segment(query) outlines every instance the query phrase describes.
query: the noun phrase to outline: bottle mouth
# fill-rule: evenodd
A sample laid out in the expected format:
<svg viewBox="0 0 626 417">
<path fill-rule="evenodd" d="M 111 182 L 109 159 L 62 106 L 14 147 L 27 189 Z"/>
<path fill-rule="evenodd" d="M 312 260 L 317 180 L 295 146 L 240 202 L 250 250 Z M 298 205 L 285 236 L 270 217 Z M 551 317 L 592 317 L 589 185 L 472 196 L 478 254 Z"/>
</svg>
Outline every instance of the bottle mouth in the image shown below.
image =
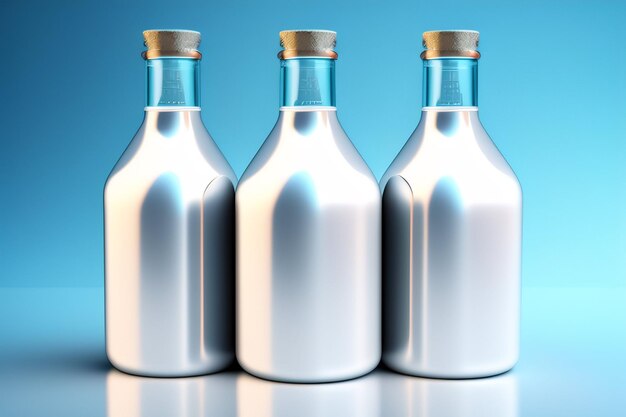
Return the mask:
<svg viewBox="0 0 626 417">
<path fill-rule="evenodd" d="M 481 55 L 478 51 L 461 51 L 455 50 L 451 51 L 441 50 L 424 50 L 420 55 L 421 60 L 426 60 L 442 58 L 448 58 L 471 59 L 480 59 Z"/>
<path fill-rule="evenodd" d="M 338 54 L 333 51 L 325 51 L 303 50 L 283 50 L 278 53 L 278 58 L 281 60 L 285 60 L 299 58 L 318 58 L 336 60 L 338 59 Z"/>
<path fill-rule="evenodd" d="M 149 50 L 142 52 L 141 56 L 145 60 L 155 59 L 162 58 L 185 58 L 192 59 L 201 60 L 202 56 L 199 51 L 182 51 L 160 50 Z"/>
</svg>

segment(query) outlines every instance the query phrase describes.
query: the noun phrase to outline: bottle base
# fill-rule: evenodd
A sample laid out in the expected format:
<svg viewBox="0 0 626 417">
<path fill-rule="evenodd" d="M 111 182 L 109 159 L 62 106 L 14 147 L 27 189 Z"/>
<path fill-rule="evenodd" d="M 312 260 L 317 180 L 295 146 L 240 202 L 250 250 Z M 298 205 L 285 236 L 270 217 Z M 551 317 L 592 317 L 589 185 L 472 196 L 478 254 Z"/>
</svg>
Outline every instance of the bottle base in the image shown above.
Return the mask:
<svg viewBox="0 0 626 417">
<path fill-rule="evenodd" d="M 384 358 L 383 360 L 384 365 L 394 372 L 410 376 L 426 378 L 452 380 L 475 379 L 487 378 L 497 376 L 511 371 L 516 365 L 517 361 L 505 366 L 495 367 L 477 371 L 472 371 L 452 372 L 448 370 L 444 371 L 440 371 L 396 364 Z"/>
<path fill-rule="evenodd" d="M 273 382 L 307 384 L 311 384 L 330 383 L 348 381 L 362 377 L 372 372 L 378 365 L 378 363 L 353 372 L 341 374 L 331 374 L 319 376 L 307 377 L 298 377 L 283 375 L 276 373 L 268 373 L 256 370 L 246 365 L 240 361 L 239 364 L 244 371 L 253 376 L 258 378 Z"/>
<path fill-rule="evenodd" d="M 121 372 L 131 375 L 143 377 L 162 378 L 179 378 L 201 376 L 216 373 L 224 370 L 233 364 L 234 360 L 234 355 L 230 355 L 226 357 L 207 365 L 199 367 L 195 367 L 182 370 L 157 370 L 141 369 L 122 365 L 107 355 L 108 360 L 113 367 Z"/>
</svg>

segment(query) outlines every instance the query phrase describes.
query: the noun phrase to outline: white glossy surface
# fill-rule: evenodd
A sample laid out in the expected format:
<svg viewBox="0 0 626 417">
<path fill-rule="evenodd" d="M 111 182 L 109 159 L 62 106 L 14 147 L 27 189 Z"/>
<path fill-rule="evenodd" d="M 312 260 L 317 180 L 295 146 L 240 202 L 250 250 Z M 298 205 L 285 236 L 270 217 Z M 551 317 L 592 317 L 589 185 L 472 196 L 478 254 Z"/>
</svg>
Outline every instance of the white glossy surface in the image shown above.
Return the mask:
<svg viewBox="0 0 626 417">
<path fill-rule="evenodd" d="M 237 298 L 237 357 L 243 369 L 267 379 L 295 382 L 323 382 L 343 380 L 360 376 L 372 370 L 380 361 L 380 194 L 375 178 L 340 126 L 334 108 L 316 108 L 312 110 L 305 108 L 282 108 L 276 125 L 240 179 L 236 194 Z"/>
<path fill-rule="evenodd" d="M 107 346 L 107 355 L 118 369 L 135 374 L 155 376 L 180 376 L 197 375 L 222 369 L 234 360 L 234 324 L 232 319 L 234 308 L 234 195 L 235 175 L 204 126 L 199 111 L 165 109 L 161 111 L 153 108 L 146 112 L 143 123 L 107 179 L 104 194 L 105 267 Z"/>
<path fill-rule="evenodd" d="M 383 361 L 391 368 L 409 374 L 428 377 L 459 378 L 485 377 L 502 373 L 513 367 L 519 356 L 522 200 L 521 189 L 516 176 L 487 134 L 479 120 L 477 108 L 460 108 L 455 111 L 445 108 L 424 108 L 417 128 L 382 178 L 383 200 L 383 256 L 384 312 Z"/>
</svg>

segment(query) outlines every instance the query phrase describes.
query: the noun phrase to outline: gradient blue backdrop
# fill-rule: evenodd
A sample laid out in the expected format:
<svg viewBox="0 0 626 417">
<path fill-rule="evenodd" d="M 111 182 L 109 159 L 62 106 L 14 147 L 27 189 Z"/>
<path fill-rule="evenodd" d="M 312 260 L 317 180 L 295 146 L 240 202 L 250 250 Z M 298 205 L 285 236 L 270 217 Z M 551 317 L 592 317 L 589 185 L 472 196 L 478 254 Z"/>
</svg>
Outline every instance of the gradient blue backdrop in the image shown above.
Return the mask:
<svg viewBox="0 0 626 417">
<path fill-rule="evenodd" d="M 518 175 L 525 194 L 523 283 L 530 286 L 620 286 L 626 283 L 626 163 L 626 40 L 623 27 L 626 14 L 626 2 L 616 1 L 411 1 L 277 1 L 265 3 L 250 1 L 186 1 L 88 2 L 84 1 L 28 2 L 14 0 L 0 4 L 0 144 L 0 286 L 99 286 L 103 285 L 102 192 L 104 181 L 141 122 L 143 114 L 145 74 L 141 31 L 150 28 L 189 28 L 203 32 L 202 104 L 205 123 L 239 176 L 276 121 L 278 102 L 278 30 L 300 28 L 324 28 L 338 31 L 337 99 L 340 121 L 379 179 L 417 124 L 421 102 L 421 31 L 462 28 L 481 31 L 479 102 L 483 123 Z"/>
</svg>

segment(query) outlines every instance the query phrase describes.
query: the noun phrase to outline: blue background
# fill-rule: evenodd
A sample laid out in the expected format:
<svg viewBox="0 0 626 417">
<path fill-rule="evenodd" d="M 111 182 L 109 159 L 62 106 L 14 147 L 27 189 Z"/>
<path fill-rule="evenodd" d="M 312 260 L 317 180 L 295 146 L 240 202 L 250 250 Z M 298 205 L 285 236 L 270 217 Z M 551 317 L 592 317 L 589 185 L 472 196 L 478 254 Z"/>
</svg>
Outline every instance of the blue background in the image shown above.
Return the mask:
<svg viewBox="0 0 626 417">
<path fill-rule="evenodd" d="M 460 405 L 457 415 L 479 415 L 487 417 L 621 415 L 626 407 L 626 168 L 626 2 L 622 1 L 363 1 L 326 0 L 257 2 L 253 1 L 33 1 L 2 0 L 0 8 L 0 328 L 0 416 L 117 416 L 109 405 L 116 402 L 116 380 L 123 375 L 111 368 L 104 356 L 102 212 L 102 190 L 107 175 L 143 120 L 145 68 L 141 30 L 152 28 L 189 28 L 203 33 L 202 101 L 204 121 L 239 176 L 276 121 L 278 102 L 278 30 L 300 28 L 324 28 L 338 31 L 337 99 L 340 119 L 350 137 L 379 178 L 417 125 L 421 106 L 421 33 L 426 30 L 467 28 L 481 31 L 479 102 L 483 123 L 519 177 L 525 193 L 521 362 L 502 378 L 447 382 L 393 375 L 381 369 L 353 383 L 301 386 L 265 383 L 237 370 L 193 379 L 168 379 L 154 392 L 154 379 L 126 377 L 148 406 L 168 402 L 182 409 L 163 408 L 155 415 L 189 415 L 197 387 L 210 387 L 200 399 L 225 410 L 205 415 L 232 415 L 254 395 L 269 404 L 282 397 L 289 404 L 276 404 L 276 415 L 322 414 L 315 404 L 321 400 L 329 409 L 346 409 L 361 383 L 379 385 L 381 416 L 407 416 L 406 403 L 416 407 L 411 416 L 445 417 L 447 408 L 429 410 L 428 403 Z M 503 384 L 510 398 L 500 399 Z M 510 411 L 502 414 L 493 399 Z M 129 406 L 139 401 L 128 392 Z M 253 381 L 260 389 L 245 389 Z"/>
<path fill-rule="evenodd" d="M 521 180 L 525 196 L 523 281 L 526 286 L 623 286 L 626 281 L 626 162 L 626 52 L 624 30 L 626 3 L 617 1 L 428 1 L 276 1 L 268 3 L 249 1 L 189 1 L 83 2 L 79 1 L 21 2 L 14 0 L 0 4 L 0 143 L 0 275 L 1 286 L 103 286 L 102 191 L 105 179 L 143 119 L 145 75 L 141 30 L 153 28 L 188 28 L 203 32 L 202 104 L 205 123 L 239 176 L 276 121 L 278 102 L 278 30 L 300 28 L 324 28 L 338 31 L 337 101 L 341 123 L 379 179 L 419 121 L 421 101 L 421 33 L 426 30 L 462 28 L 480 30 L 479 100 L 482 122 Z"/>
</svg>

